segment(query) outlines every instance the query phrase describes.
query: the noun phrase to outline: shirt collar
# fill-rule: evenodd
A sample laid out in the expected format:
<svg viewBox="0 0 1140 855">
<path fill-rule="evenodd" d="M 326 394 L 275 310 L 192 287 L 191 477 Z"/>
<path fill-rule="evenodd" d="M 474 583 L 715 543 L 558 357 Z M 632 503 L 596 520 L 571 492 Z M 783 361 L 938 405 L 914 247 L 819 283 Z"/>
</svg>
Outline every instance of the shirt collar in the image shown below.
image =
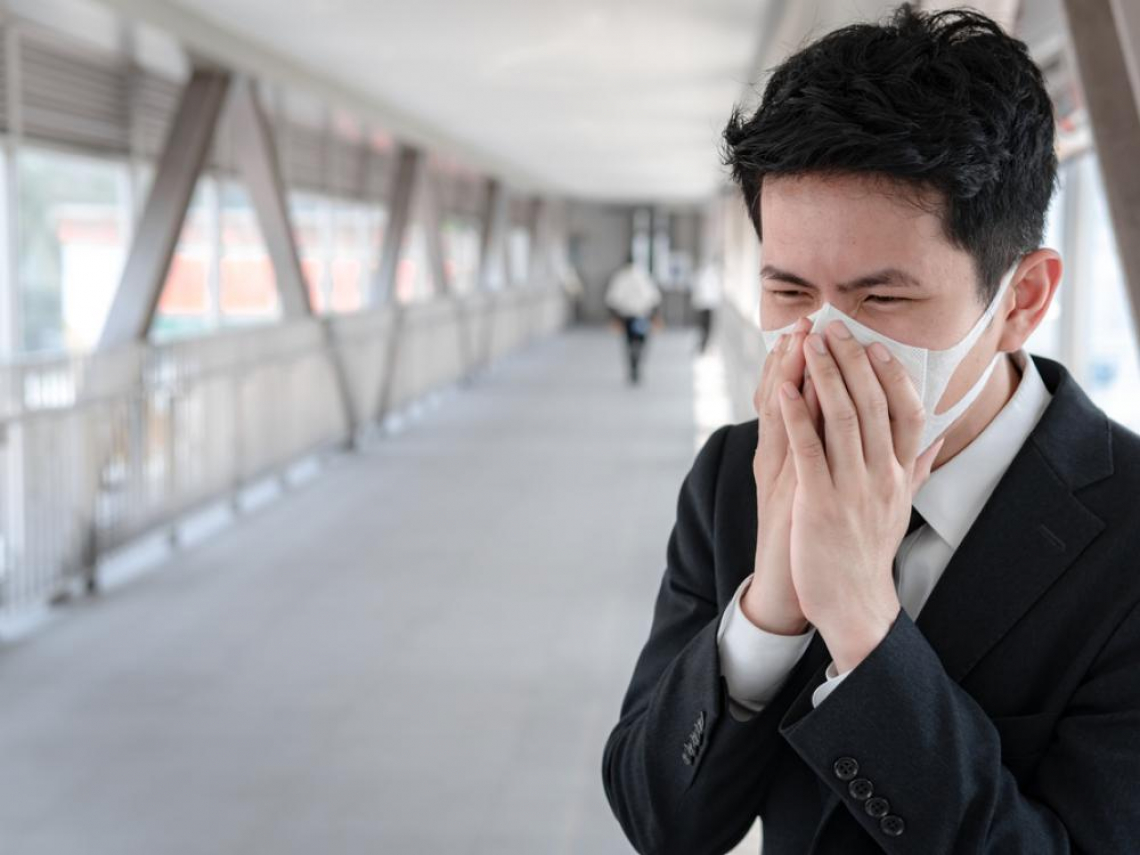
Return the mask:
<svg viewBox="0 0 1140 855">
<path fill-rule="evenodd" d="M 914 505 L 927 523 L 953 550 L 957 549 L 1013 459 L 1033 429 L 1052 397 L 1028 353 L 1022 348 L 1010 354 L 1022 372 L 1020 381 L 1012 397 L 983 430 L 963 450 L 933 472 L 914 497 Z"/>
</svg>

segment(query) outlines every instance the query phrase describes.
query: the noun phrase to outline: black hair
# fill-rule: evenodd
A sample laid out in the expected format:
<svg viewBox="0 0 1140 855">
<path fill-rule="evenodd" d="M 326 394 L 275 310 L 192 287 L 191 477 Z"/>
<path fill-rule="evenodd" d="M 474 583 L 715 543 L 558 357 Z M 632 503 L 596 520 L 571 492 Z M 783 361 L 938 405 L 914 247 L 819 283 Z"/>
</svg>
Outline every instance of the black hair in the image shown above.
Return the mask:
<svg viewBox="0 0 1140 855">
<path fill-rule="evenodd" d="M 993 297 L 1003 272 L 1021 255 L 1038 247 L 1043 239 L 1046 216 L 1057 180 L 1053 109 L 1041 73 L 1022 42 L 1004 33 L 996 21 L 968 8 L 923 14 L 904 2 L 884 24 L 860 23 L 831 32 L 792 55 L 773 71 L 756 112 L 746 119 L 735 105 L 723 135 L 722 158 L 740 189 L 757 234 L 762 239 L 759 198 L 765 175 L 841 174 L 866 173 L 886 177 L 913 190 L 938 190 L 938 209 L 948 241 L 972 255 L 978 277 L 977 296 L 984 305 Z"/>
</svg>

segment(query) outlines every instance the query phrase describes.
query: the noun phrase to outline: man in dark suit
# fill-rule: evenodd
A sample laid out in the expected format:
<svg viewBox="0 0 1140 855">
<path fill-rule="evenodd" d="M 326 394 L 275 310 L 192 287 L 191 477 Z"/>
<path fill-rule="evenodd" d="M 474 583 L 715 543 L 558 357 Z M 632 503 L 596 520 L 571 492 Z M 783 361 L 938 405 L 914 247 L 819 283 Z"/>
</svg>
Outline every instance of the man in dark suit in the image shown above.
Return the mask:
<svg viewBox="0 0 1140 855">
<path fill-rule="evenodd" d="M 707 440 L 682 484 L 651 628 L 601 759 L 605 793 L 625 834 L 640 853 L 725 853 L 761 817 L 766 855 L 813 853 L 1128 853 L 1140 851 L 1140 537 L 1133 504 L 1140 495 L 1140 438 L 1099 411 L 1063 365 L 1021 347 L 1046 314 L 1061 279 L 1061 258 L 1040 244 L 1056 171 L 1051 110 L 1040 74 L 1021 45 L 977 13 L 920 14 L 904 6 L 887 25 L 844 28 L 805 48 L 776 70 L 754 117 L 733 116 L 725 133 L 729 158 L 762 245 L 761 329 L 771 344 L 755 399 L 759 419 L 719 428 Z"/>
</svg>

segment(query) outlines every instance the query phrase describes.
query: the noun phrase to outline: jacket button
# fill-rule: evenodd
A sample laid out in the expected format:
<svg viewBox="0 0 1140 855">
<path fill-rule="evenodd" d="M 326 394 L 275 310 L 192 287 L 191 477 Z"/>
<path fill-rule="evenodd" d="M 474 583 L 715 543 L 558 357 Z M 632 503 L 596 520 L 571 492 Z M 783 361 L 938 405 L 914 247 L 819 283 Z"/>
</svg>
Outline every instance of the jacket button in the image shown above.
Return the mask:
<svg viewBox="0 0 1140 855">
<path fill-rule="evenodd" d="M 848 785 L 848 790 L 851 796 L 856 799 L 862 801 L 867 799 L 873 794 L 873 786 L 871 780 L 864 778 L 858 778 L 851 781 Z"/>
<path fill-rule="evenodd" d="M 874 818 L 879 818 L 885 816 L 889 810 L 889 802 L 885 798 L 879 797 L 873 797 L 868 799 L 864 804 L 864 809 L 867 814 Z"/>
<path fill-rule="evenodd" d="M 905 826 L 903 819 L 899 816 L 891 814 L 887 814 L 880 819 L 880 828 L 886 835 L 894 837 L 900 836 L 903 833 Z"/>
<path fill-rule="evenodd" d="M 833 768 L 836 777 L 842 780 L 849 780 L 855 777 L 859 769 L 859 765 L 855 759 L 850 757 L 842 757 L 835 761 Z"/>
</svg>

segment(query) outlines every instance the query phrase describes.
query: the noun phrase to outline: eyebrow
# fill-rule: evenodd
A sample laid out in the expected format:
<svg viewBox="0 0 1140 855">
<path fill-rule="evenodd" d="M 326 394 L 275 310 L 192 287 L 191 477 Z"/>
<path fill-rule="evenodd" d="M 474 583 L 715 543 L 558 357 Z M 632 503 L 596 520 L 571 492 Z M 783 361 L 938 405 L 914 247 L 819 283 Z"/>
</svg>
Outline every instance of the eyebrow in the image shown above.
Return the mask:
<svg viewBox="0 0 1140 855">
<path fill-rule="evenodd" d="M 885 268 L 837 286 L 839 291 L 844 293 L 856 290 L 879 286 L 894 287 L 922 287 L 921 283 L 913 276 L 897 268 Z M 761 277 L 774 279 L 807 288 L 817 290 L 817 286 L 797 275 L 766 264 L 761 270 Z"/>
</svg>

